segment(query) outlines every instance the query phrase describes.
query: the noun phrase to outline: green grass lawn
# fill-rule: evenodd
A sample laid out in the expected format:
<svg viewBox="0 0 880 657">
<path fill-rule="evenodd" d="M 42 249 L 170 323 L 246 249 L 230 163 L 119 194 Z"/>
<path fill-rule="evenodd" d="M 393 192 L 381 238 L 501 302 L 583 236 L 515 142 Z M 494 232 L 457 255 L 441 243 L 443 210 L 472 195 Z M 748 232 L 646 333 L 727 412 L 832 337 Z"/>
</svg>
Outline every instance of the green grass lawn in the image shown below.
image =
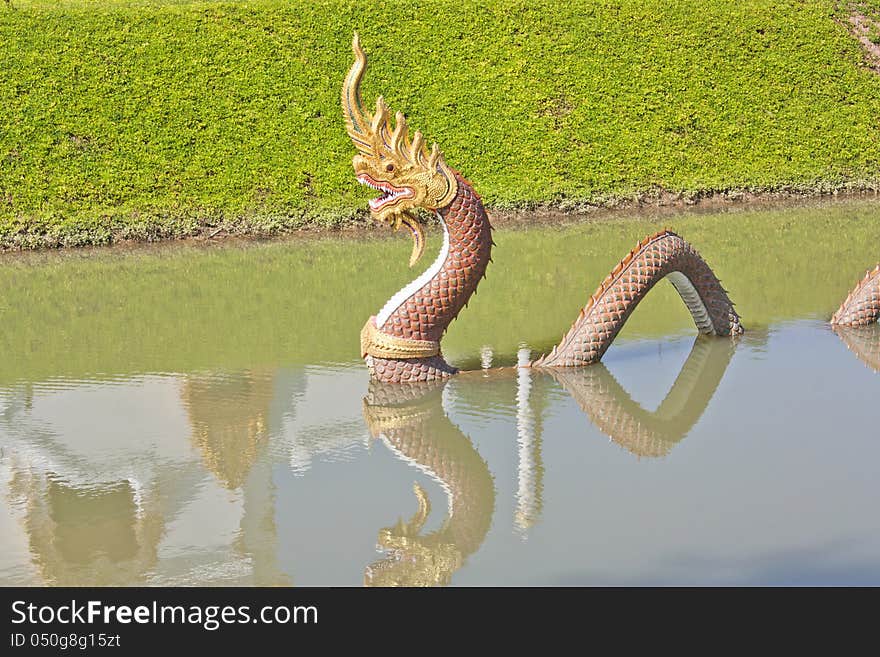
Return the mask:
<svg viewBox="0 0 880 657">
<path fill-rule="evenodd" d="M 880 77 L 867 67 L 858 43 L 847 31 L 844 10 L 835 1 L 649 0 L 522 2 L 498 0 L 483 7 L 461 0 L 361 2 L 270 0 L 247 2 L 49 2 L 16 0 L 0 2 L 0 246 L 102 243 L 117 238 L 154 238 L 190 234 L 218 225 L 236 231 L 269 232 L 311 224 L 332 225 L 365 215 L 367 192 L 356 185 L 349 164 L 354 151 L 346 135 L 339 106 L 340 84 L 352 60 L 350 38 L 357 29 L 371 62 L 363 90 L 368 107 L 379 93 L 446 152 L 448 162 L 469 177 L 492 208 L 541 204 L 570 207 L 668 190 L 692 195 L 735 189 L 813 191 L 880 184 Z"/>
</svg>

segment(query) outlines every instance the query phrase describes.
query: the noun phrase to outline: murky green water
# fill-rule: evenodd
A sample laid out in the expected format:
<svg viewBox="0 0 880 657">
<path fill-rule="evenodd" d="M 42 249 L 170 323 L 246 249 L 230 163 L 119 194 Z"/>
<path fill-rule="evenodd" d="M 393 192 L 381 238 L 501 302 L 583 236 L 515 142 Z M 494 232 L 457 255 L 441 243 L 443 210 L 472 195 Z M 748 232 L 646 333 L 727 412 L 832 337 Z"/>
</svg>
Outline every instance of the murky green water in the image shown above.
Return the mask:
<svg viewBox="0 0 880 657">
<path fill-rule="evenodd" d="M 512 365 L 522 350 L 543 351 L 555 342 L 608 270 L 644 235 L 669 226 L 696 245 L 728 288 L 749 332 L 740 340 L 696 338 L 689 315 L 668 283 L 653 290 L 599 366 L 556 374 L 509 370 L 461 375 L 444 386 L 416 390 L 371 387 L 357 353 L 359 328 L 409 276 L 406 239 L 315 239 L 283 243 L 4 255 L 0 264 L 0 584 L 510 584 L 795 583 L 880 584 L 878 393 L 880 382 L 880 330 L 834 333 L 825 322 L 857 279 L 880 258 L 880 204 L 855 201 L 793 208 L 499 231 L 489 277 L 443 343 L 448 360 L 465 367 Z"/>
</svg>

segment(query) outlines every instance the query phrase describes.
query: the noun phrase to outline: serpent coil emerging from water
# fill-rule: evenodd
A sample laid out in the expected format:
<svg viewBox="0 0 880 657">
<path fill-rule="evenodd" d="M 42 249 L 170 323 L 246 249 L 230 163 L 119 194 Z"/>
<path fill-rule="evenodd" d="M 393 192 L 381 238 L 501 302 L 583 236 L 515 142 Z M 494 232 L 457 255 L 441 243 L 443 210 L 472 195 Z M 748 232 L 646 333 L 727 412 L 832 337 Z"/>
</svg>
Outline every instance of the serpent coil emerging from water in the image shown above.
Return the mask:
<svg viewBox="0 0 880 657">
<path fill-rule="evenodd" d="M 868 272 L 863 279 L 859 281 L 832 317 L 830 322 L 833 326 L 856 327 L 863 327 L 877 322 L 880 315 L 880 263 L 874 269 Z"/>
<path fill-rule="evenodd" d="M 405 117 L 398 111 L 392 128 L 389 109 L 380 96 L 372 116 L 363 109 L 359 86 L 366 68 L 366 57 L 355 34 L 353 45 L 355 60 L 343 84 L 342 103 L 347 131 L 358 152 L 352 161 L 357 180 L 382 194 L 369 202 L 371 216 L 396 228 L 407 227 L 414 240 L 411 266 L 423 253 L 425 241 L 418 210 L 435 212 L 444 235 L 439 255 L 427 270 L 391 297 L 376 315 L 368 319 L 361 333 L 361 352 L 375 381 L 394 383 L 425 382 L 447 378 L 459 371 L 444 360 L 440 347 L 441 337 L 475 292 L 491 259 L 492 227 L 480 197 L 465 178 L 448 166 L 436 143 L 429 152 L 420 131 L 410 136 Z M 612 271 L 593 294 L 559 344 L 547 354 L 524 366 L 538 368 L 565 368 L 596 363 L 601 359 L 639 303 L 658 282 L 667 277 L 683 299 L 701 335 L 734 336 L 743 332 L 741 321 L 721 283 L 699 253 L 681 237 L 665 229 L 641 241 Z M 863 326 L 876 321 L 880 310 L 880 265 L 859 283 L 832 319 L 834 326 Z"/>
</svg>

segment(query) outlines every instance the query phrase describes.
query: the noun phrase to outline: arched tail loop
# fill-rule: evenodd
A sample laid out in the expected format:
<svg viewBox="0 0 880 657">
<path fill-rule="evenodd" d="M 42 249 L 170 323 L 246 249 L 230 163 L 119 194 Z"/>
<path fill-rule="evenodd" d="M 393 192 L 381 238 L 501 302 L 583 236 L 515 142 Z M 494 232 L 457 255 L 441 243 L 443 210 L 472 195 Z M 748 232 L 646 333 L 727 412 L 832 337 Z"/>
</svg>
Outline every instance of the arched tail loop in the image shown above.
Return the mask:
<svg viewBox="0 0 880 657">
<path fill-rule="evenodd" d="M 536 367 L 570 367 L 598 362 L 614 340 L 635 308 L 658 281 L 667 276 L 688 308 L 700 333 L 725 336 L 742 333 L 743 329 L 738 315 L 726 292 L 708 265 L 691 245 L 671 231 L 662 231 L 643 240 L 616 266 L 591 297 L 568 332 L 551 352 L 531 364 Z"/>
</svg>

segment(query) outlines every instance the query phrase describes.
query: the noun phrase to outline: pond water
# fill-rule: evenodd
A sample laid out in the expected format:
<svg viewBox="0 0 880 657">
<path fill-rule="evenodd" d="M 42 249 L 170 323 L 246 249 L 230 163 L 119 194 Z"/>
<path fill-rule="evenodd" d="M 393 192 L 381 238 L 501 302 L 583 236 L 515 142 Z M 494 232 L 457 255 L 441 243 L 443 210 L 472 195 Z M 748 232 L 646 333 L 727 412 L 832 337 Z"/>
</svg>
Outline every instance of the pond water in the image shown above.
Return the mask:
<svg viewBox="0 0 880 657">
<path fill-rule="evenodd" d="M 880 389 L 880 330 L 833 332 L 826 321 L 861 275 L 880 258 L 880 203 L 848 201 L 708 214 L 681 212 L 655 220 L 637 217 L 495 231 L 497 245 L 487 279 L 444 341 L 444 354 L 457 366 L 478 370 L 433 387 L 391 388 L 371 385 L 357 351 L 360 326 L 414 273 L 406 267 L 410 246 L 405 238 L 324 239 L 3 255 L 0 265 L 0 584 L 82 585 L 219 584 L 303 585 L 880 584 L 878 393 Z M 748 332 L 739 339 L 697 337 L 690 316 L 668 282 L 653 290 L 599 365 L 552 374 L 512 369 L 479 371 L 482 366 L 508 366 L 552 347 L 610 268 L 642 237 L 663 228 L 673 228 L 697 247 L 729 289 Z"/>
</svg>

